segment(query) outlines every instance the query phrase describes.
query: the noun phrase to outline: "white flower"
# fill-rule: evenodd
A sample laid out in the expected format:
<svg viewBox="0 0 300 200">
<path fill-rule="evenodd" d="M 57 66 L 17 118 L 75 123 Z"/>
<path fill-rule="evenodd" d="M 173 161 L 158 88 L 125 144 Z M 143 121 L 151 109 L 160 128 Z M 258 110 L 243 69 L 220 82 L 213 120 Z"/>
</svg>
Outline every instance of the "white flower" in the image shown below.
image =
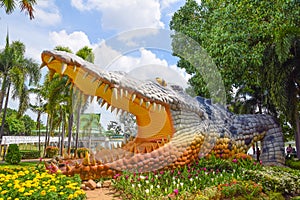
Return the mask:
<svg viewBox="0 0 300 200">
<path fill-rule="evenodd" d="M 183 187 L 184 183 L 183 184 L 181 181 L 180 186 Z"/>
<path fill-rule="evenodd" d="M 177 182 L 173 181 L 173 185 L 177 184 L 175 183 Z"/>
<path fill-rule="evenodd" d="M 154 186 L 151 184 L 150 187 L 150 189 L 153 189 Z"/>
<path fill-rule="evenodd" d="M 175 177 L 172 177 L 173 180 L 175 180 Z"/>
<path fill-rule="evenodd" d="M 160 185 L 157 185 L 157 188 L 160 188 Z"/>
<path fill-rule="evenodd" d="M 144 180 L 146 177 L 141 175 L 140 178 L 140 179 Z"/>
<path fill-rule="evenodd" d="M 151 191 L 148 189 L 145 190 L 146 194 L 147 194 Z"/>
<path fill-rule="evenodd" d="M 149 182 L 149 180 L 146 180 L 145 183 L 148 184 Z"/>
<path fill-rule="evenodd" d="M 194 179 L 192 178 L 190 178 L 191 183 Z"/>
<path fill-rule="evenodd" d="M 139 189 L 141 186 L 141 184 L 138 184 Z"/>
<path fill-rule="evenodd" d="M 132 184 L 132 188 L 135 188 L 135 184 Z"/>
</svg>

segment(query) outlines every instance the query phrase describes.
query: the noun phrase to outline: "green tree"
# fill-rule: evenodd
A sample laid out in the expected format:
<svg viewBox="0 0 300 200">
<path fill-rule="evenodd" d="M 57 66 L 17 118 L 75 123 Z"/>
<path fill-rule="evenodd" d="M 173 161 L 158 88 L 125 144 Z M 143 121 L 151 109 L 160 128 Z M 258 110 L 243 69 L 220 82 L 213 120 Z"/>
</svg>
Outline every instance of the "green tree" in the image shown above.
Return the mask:
<svg viewBox="0 0 300 200">
<path fill-rule="evenodd" d="M 13 12 L 16 8 L 16 7 L 18 3 L 21 10 L 22 11 L 24 11 L 29 14 L 30 19 L 33 19 L 34 17 L 34 10 L 33 6 L 37 3 L 36 0 L 21 0 L 17 1 L 13 0 L 0 0 L 0 7 L 2 7 L 4 8 L 6 13 L 9 14 Z"/>
<path fill-rule="evenodd" d="M 186 4 L 175 13 L 170 24 L 171 29 L 184 34 L 190 37 L 197 42 L 205 49 L 215 62 L 222 76 L 226 91 L 228 103 L 234 103 L 233 89 L 236 88 L 240 91 L 239 95 L 247 94 L 255 102 L 256 106 L 261 106 L 261 110 L 272 114 L 277 117 L 279 112 L 284 113 L 296 131 L 296 144 L 298 151 L 298 157 L 300 158 L 299 90 L 299 68 L 300 8 L 300 2 L 295 0 L 287 1 L 281 0 L 274 2 L 269 1 L 235 0 L 231 1 L 219 0 L 216 1 L 204 0 L 199 4 L 193 0 L 187 0 Z M 191 65 L 187 60 L 181 57 L 178 66 L 185 69 L 189 74 L 196 74 L 191 78 L 190 82 L 198 95 L 209 96 L 202 74 L 196 71 L 196 66 Z M 186 41 L 180 40 L 173 40 L 174 53 Z"/>
<path fill-rule="evenodd" d="M 0 94 L 0 113 L 3 109 L 2 122 L 0 132 L 1 141 L 4 133 L 4 127 L 6 115 L 7 108 L 10 96 L 11 89 L 13 88 L 13 98 L 19 98 L 19 103 L 18 118 L 20 118 L 25 111 L 29 105 L 29 97 L 27 93 L 27 84 L 32 85 L 37 84 L 41 76 L 38 64 L 31 59 L 25 58 L 25 45 L 18 41 L 12 42 L 12 44 L 9 44 L 9 38 L 7 34 L 6 41 L 6 45 L 3 51 L 0 52 L 0 72 L 2 76 L 2 84 Z M 3 106 L 4 96 L 5 98 L 5 103 L 3 108 Z"/>
<path fill-rule="evenodd" d="M 55 75 L 50 71 L 47 76 L 44 83 L 43 96 L 47 102 L 46 111 L 48 114 L 49 124 L 48 128 L 50 133 L 61 125 L 62 127 L 62 133 L 64 134 L 65 130 L 67 130 L 68 142 L 68 148 L 67 152 L 70 153 L 71 149 L 71 138 L 73 135 L 74 115 L 73 112 L 77 113 L 76 117 L 76 121 L 75 150 L 77 149 L 78 143 L 78 137 L 80 118 L 80 114 L 82 111 L 82 109 L 87 102 L 87 96 L 83 96 L 75 91 L 72 86 L 69 82 L 67 77 L 56 74 Z M 91 48 L 84 47 L 77 52 L 79 56 L 85 59 L 89 59 L 93 60 L 94 56 Z M 72 53 L 69 47 L 57 46 L 55 50 L 68 52 Z M 64 136 L 62 134 L 62 139 Z"/>
</svg>

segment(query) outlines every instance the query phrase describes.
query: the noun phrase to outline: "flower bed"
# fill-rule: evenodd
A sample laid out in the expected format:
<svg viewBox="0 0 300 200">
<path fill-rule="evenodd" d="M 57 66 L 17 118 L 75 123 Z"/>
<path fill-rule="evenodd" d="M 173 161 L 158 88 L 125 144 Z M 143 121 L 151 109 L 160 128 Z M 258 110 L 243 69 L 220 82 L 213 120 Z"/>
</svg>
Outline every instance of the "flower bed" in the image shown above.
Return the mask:
<svg viewBox="0 0 300 200">
<path fill-rule="evenodd" d="M 276 167 L 265 167 L 251 159 L 249 156 L 241 156 L 226 160 L 213 157 L 209 159 L 202 159 L 181 169 L 143 173 L 144 174 L 125 172 L 114 176 L 113 186 L 116 190 L 120 191 L 120 195 L 124 198 L 131 199 L 167 199 L 171 198 L 180 199 L 230 199 L 233 197 L 240 197 L 243 199 L 267 199 L 276 195 L 276 199 L 285 196 L 294 196 L 300 194 L 300 172 L 295 170 Z"/>
<path fill-rule="evenodd" d="M 50 174 L 45 171 L 42 166 L 41 168 L 33 167 L 22 167 L 10 168 L 6 166 L 0 166 L 0 200 L 19 199 L 19 200 L 23 199 L 26 200 L 37 199 L 41 200 L 46 199 L 57 199 L 61 200 L 68 199 L 73 199 L 80 200 L 86 198 L 85 192 L 80 189 L 81 179 L 77 176 L 72 177 L 68 177 L 59 173 L 55 174 Z"/>
</svg>

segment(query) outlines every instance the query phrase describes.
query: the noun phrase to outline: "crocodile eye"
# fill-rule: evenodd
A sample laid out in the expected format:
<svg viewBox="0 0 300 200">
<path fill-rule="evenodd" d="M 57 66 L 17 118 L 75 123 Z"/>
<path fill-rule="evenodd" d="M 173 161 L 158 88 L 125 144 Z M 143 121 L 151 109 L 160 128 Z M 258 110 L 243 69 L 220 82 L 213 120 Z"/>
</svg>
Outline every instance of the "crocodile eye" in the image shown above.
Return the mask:
<svg viewBox="0 0 300 200">
<path fill-rule="evenodd" d="M 162 86 L 166 87 L 167 85 L 166 81 L 163 79 L 159 77 L 156 77 L 156 81 Z"/>
</svg>

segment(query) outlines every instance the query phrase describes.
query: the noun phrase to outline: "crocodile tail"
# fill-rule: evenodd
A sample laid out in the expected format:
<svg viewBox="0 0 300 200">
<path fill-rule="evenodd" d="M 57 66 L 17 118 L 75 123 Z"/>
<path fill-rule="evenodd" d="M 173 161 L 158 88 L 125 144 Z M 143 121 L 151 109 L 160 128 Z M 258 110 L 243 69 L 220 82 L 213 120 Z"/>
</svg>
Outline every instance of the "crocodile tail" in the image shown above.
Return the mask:
<svg viewBox="0 0 300 200">
<path fill-rule="evenodd" d="M 283 165 L 285 164 L 285 160 L 284 139 L 283 134 L 281 128 L 279 124 L 273 117 L 264 115 L 263 115 L 257 117 L 261 117 L 265 120 L 262 121 L 269 121 L 268 128 L 264 137 L 262 141 L 262 149 L 260 159 L 263 163 L 265 165 Z"/>
<path fill-rule="evenodd" d="M 261 141 L 261 147 L 259 160 L 263 162 L 264 165 L 284 165 L 285 163 L 284 143 L 283 134 L 281 128 L 279 124 L 272 116 L 260 114 L 253 115 L 249 114 L 244 115 L 233 115 L 233 126 L 230 127 L 230 130 L 234 139 L 238 145 L 236 147 L 241 147 L 244 143 L 248 149 L 257 141 Z"/>
</svg>

